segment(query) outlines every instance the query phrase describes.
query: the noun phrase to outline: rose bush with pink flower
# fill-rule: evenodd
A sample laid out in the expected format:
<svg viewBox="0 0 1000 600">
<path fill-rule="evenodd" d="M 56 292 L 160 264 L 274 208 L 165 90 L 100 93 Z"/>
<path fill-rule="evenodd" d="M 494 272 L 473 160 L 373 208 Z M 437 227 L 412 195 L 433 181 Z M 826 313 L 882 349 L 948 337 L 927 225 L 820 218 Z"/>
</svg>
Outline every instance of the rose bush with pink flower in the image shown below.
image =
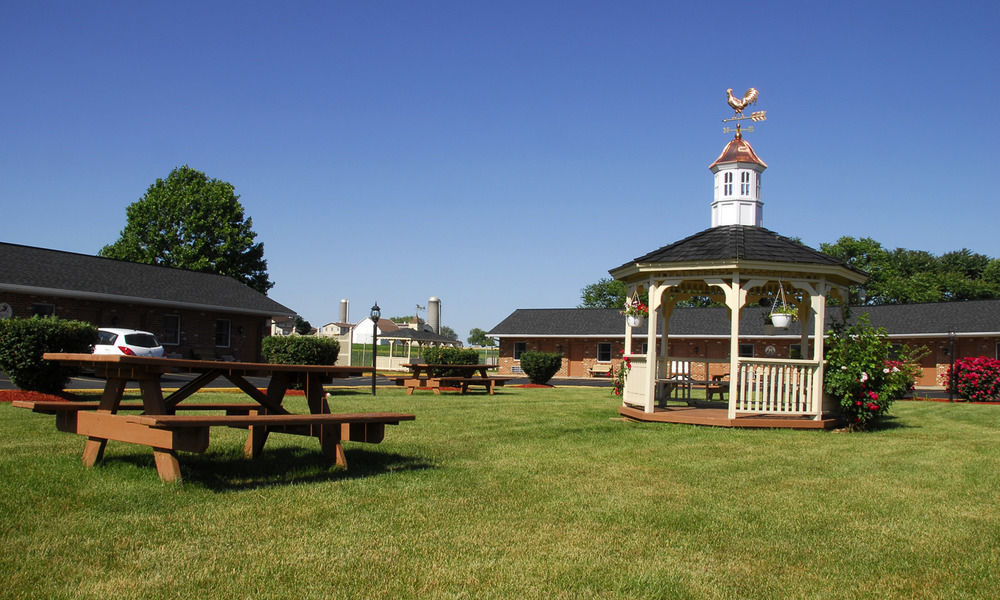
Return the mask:
<svg viewBox="0 0 1000 600">
<path fill-rule="evenodd" d="M 825 392 L 837 399 L 841 415 L 851 429 L 860 430 L 869 428 L 880 417 L 887 413 L 892 403 L 912 390 L 919 371 L 917 362 L 925 349 L 897 348 L 890 343 L 885 329 L 872 327 L 866 313 L 860 316 L 854 325 L 835 323 L 827 338 L 827 366 L 824 379 Z"/>
</svg>

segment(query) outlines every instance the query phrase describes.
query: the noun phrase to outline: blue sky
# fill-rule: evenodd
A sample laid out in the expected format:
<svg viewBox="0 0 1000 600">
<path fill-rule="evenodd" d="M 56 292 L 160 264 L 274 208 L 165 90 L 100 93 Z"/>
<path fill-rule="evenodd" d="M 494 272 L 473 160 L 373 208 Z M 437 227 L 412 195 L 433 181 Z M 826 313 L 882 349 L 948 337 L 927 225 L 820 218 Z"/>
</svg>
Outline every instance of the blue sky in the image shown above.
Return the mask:
<svg viewBox="0 0 1000 600">
<path fill-rule="evenodd" d="M 726 90 L 756 87 L 769 120 L 746 137 L 769 167 L 763 179 L 764 226 L 815 247 L 847 235 L 937 254 L 962 248 L 1000 257 L 995 141 L 999 128 L 1000 3 L 992 2 L 497 2 L 0 2 L 0 215 L 0 241 L 92 254 L 116 239 L 125 222 L 125 208 L 176 166 L 186 164 L 234 185 L 265 249 L 274 298 L 316 325 L 337 320 L 340 298 L 351 300 L 351 320 L 361 320 L 376 299 L 387 316 L 411 314 L 432 295 L 442 299 L 442 321 L 465 338 L 470 327 L 489 329 L 517 308 L 574 307 L 583 288 L 634 257 L 709 227 L 713 180 L 707 168 L 731 137 L 721 132 Z"/>
</svg>

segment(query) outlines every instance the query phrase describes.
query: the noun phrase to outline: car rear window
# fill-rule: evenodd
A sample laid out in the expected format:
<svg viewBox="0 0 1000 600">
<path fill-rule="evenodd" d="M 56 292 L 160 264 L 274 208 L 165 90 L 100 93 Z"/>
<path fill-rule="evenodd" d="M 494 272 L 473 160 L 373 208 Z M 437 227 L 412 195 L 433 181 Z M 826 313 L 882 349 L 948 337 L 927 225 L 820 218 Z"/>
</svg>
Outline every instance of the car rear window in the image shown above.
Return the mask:
<svg viewBox="0 0 1000 600">
<path fill-rule="evenodd" d="M 107 331 L 99 330 L 99 345 L 113 345 L 117 336 L 117 334 Z"/>
<path fill-rule="evenodd" d="M 153 335 L 143 333 L 141 334 L 125 334 L 125 340 L 126 344 L 137 347 L 150 348 L 156 347 L 160 345 Z"/>
</svg>

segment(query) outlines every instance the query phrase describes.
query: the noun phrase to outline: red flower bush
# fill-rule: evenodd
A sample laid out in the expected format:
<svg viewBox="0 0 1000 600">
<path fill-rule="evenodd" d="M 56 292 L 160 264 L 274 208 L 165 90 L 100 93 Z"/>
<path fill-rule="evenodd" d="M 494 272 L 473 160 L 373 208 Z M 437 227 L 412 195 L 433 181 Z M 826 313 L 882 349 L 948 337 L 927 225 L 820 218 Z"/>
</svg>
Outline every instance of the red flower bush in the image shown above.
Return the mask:
<svg viewBox="0 0 1000 600">
<path fill-rule="evenodd" d="M 973 402 L 1000 401 L 1000 360 L 990 358 L 982 356 L 957 359 L 946 374 L 944 384 L 967 401 Z"/>
</svg>

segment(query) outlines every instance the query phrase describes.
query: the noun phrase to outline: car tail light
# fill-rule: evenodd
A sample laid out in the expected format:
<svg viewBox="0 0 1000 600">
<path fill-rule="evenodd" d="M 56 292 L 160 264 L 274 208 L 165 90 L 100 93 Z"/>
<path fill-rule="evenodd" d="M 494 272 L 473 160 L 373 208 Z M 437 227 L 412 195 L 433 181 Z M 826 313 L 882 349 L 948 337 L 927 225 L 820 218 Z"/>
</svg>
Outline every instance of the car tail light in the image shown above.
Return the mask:
<svg viewBox="0 0 1000 600">
<path fill-rule="evenodd" d="M 132 355 L 134 356 L 135 354 L 133 350 L 126 346 L 119 346 L 118 349 L 125 355 Z"/>
</svg>

